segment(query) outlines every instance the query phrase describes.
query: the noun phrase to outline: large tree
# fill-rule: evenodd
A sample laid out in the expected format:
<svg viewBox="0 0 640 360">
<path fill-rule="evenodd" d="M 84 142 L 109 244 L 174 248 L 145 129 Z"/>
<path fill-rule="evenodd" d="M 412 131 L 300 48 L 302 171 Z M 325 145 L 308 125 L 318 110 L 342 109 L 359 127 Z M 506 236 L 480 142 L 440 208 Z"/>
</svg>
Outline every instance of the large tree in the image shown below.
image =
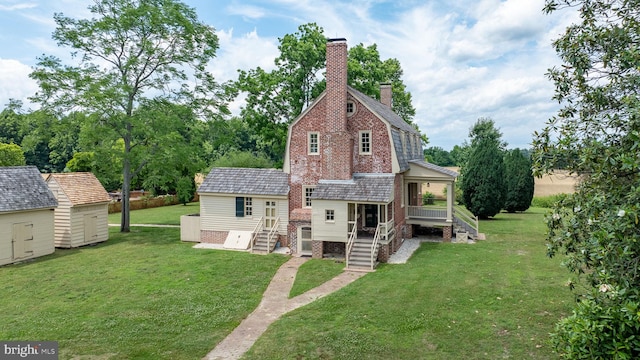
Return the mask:
<svg viewBox="0 0 640 360">
<path fill-rule="evenodd" d="M 98 0 L 88 8 L 93 15 L 92 19 L 73 19 L 60 14 L 53 15 L 57 26 L 52 36 L 60 46 L 71 47 L 74 65 L 64 65 L 61 60 L 52 56 L 42 56 L 31 77 L 39 83 L 40 90 L 32 99 L 46 108 L 63 112 L 77 109 L 95 116 L 93 130 L 97 136 L 104 135 L 105 142 L 113 142 L 114 136 L 122 141 L 122 183 L 123 203 L 120 231 L 129 232 L 129 193 L 132 180 L 148 164 L 163 153 L 162 146 L 180 146 L 181 142 L 162 143 L 167 139 L 165 129 L 154 125 L 144 106 L 156 101 L 169 101 L 188 105 L 194 110 L 211 117 L 219 111 L 226 111 L 224 93 L 205 68 L 218 49 L 218 40 L 213 28 L 199 21 L 193 9 L 176 0 Z M 146 150 L 133 153 L 138 147 Z"/>
<path fill-rule="evenodd" d="M 456 165 L 454 161 L 449 152 L 440 147 L 432 146 L 424 150 L 425 159 L 429 162 L 441 166 L 454 166 Z"/>
<path fill-rule="evenodd" d="M 21 166 L 26 164 L 24 154 L 20 146 L 14 144 L 10 144 L 0 143 L 0 166 Z"/>
<path fill-rule="evenodd" d="M 504 160 L 506 189 L 504 208 L 507 212 L 526 211 L 530 206 L 534 195 L 535 181 L 532 171 L 532 166 L 530 158 L 524 155 L 522 150 L 517 148 L 507 151 L 504 156 Z"/>
<path fill-rule="evenodd" d="M 548 219 L 548 251 L 550 256 L 564 255 L 567 268 L 576 276 L 570 284 L 578 298 L 573 315 L 560 321 L 553 336 L 555 349 L 567 358 L 596 358 L 625 359 L 640 358 L 640 232 L 639 222 L 640 214 L 640 81 L 640 0 L 546 0 L 545 12 L 552 13 L 564 8 L 572 8 L 580 14 L 578 22 L 569 26 L 553 44 L 563 64 L 549 70 L 548 75 L 555 85 L 555 98 L 563 107 L 534 138 L 536 171 L 544 173 L 560 165 L 582 178 L 575 194 L 558 203 Z"/>
<path fill-rule="evenodd" d="M 501 139 L 501 133 L 496 128 L 493 120 L 485 118 L 480 118 L 471 129 L 469 134 L 471 141 L 468 158 L 462 170 L 461 188 L 463 193 L 463 202 L 467 209 L 480 218 L 492 217 L 502 210 L 504 203 L 506 187 L 504 178 L 505 172 L 503 161 L 503 152 L 505 144 Z"/>
</svg>

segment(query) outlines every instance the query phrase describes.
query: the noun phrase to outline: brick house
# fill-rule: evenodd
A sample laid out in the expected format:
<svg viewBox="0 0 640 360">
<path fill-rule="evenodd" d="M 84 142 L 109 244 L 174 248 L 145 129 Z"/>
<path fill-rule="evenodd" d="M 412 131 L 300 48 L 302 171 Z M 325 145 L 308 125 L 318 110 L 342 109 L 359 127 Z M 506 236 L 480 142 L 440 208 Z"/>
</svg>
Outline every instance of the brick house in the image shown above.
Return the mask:
<svg viewBox="0 0 640 360">
<path fill-rule="evenodd" d="M 328 40 L 326 59 L 326 90 L 292 122 L 289 128 L 283 170 L 249 169 L 213 169 L 198 191 L 201 201 L 201 240 L 213 237 L 211 222 L 203 217 L 225 204 L 227 215 L 234 213 L 231 204 L 235 204 L 235 216 L 227 216 L 217 227 L 216 240 L 221 242 L 231 228 L 241 227 L 247 232 L 254 228 L 250 245 L 264 243 L 267 231 L 283 245 L 289 246 L 293 253 L 315 257 L 335 256 L 344 257 L 348 267 L 374 268 L 376 261 L 386 261 L 399 247 L 404 239 L 412 237 L 416 226 L 438 227 L 443 229 L 443 238 L 451 239 L 456 218 L 454 214 L 454 183 L 457 173 L 424 161 L 420 132 L 392 111 L 391 85 L 381 84 L 381 101 L 372 98 L 347 85 L 347 45 L 344 39 Z M 428 210 L 422 207 L 422 185 L 436 182 L 447 184 L 447 208 Z M 274 213 L 282 213 L 276 230 L 264 225 Z M 251 222 L 242 211 L 242 201 L 251 203 Z M 277 200 L 274 212 L 270 213 L 262 203 L 273 204 Z"/>
</svg>

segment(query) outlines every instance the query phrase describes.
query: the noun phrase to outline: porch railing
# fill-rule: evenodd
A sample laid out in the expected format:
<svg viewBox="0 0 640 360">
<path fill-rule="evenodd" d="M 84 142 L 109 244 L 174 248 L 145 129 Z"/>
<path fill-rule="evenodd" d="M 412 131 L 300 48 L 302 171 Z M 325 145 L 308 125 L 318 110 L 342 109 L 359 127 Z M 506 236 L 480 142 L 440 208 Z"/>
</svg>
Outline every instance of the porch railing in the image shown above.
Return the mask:
<svg viewBox="0 0 640 360">
<path fill-rule="evenodd" d="M 408 217 L 427 219 L 436 220 L 443 220 L 443 221 L 447 220 L 447 207 L 430 207 L 426 208 L 421 206 L 408 206 Z"/>
<path fill-rule="evenodd" d="M 264 225 L 264 217 L 261 217 L 255 227 L 253 231 L 252 236 L 250 243 L 250 251 L 253 251 L 253 247 L 257 237 Z"/>
<path fill-rule="evenodd" d="M 357 227 L 355 223 L 356 222 L 353 222 L 353 226 L 350 232 L 346 248 L 346 252 L 345 257 L 346 265 L 347 269 L 349 265 L 349 258 L 351 254 L 352 248 L 356 238 L 357 232 Z"/>
<path fill-rule="evenodd" d="M 270 252 L 271 246 L 271 242 L 274 236 L 277 235 L 277 231 L 279 224 L 280 219 L 281 218 L 277 217 L 273 224 L 272 228 L 271 228 L 267 238 L 267 252 Z"/>
</svg>

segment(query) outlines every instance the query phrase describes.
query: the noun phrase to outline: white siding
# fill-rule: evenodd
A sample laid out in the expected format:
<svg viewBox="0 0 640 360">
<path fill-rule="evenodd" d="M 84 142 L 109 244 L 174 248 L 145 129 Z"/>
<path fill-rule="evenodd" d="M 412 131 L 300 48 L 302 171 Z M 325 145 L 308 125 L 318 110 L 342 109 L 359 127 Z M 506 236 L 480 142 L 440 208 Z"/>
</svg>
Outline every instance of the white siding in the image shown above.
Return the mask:
<svg viewBox="0 0 640 360">
<path fill-rule="evenodd" d="M 47 255 L 54 252 L 54 210 L 45 209 L 43 210 L 38 210 L 0 214 L 0 265 L 8 264 L 17 261 Z M 12 244 L 14 224 L 21 224 L 19 223 L 33 224 L 32 230 L 33 240 L 30 245 L 32 251 L 32 255 L 25 258 L 18 259 L 14 259 L 13 254 L 13 244 Z"/>
<path fill-rule="evenodd" d="M 313 200 L 312 221 L 313 240 L 321 241 L 342 242 L 348 242 L 348 221 L 347 202 L 343 201 L 319 200 Z M 325 210 L 334 210 L 334 222 L 327 222 L 325 219 Z"/>
<path fill-rule="evenodd" d="M 108 213 L 108 203 L 103 204 L 75 206 L 71 208 L 71 223 L 70 228 L 71 236 L 70 247 L 76 247 L 108 240 L 108 221 L 107 217 Z M 85 239 L 85 220 L 89 217 L 96 217 L 96 230 L 97 236 L 93 239 Z"/>
<path fill-rule="evenodd" d="M 265 201 L 276 201 L 277 205 L 277 212 L 280 219 L 278 228 L 279 234 L 286 234 L 288 221 L 288 201 L 286 196 L 274 197 L 255 195 L 223 194 L 212 194 L 200 193 L 200 214 L 201 230 L 220 231 L 229 231 L 233 230 L 244 231 L 253 231 L 260 219 L 265 213 Z M 251 216 L 237 217 L 235 215 L 236 197 L 251 197 L 253 210 Z"/>
<path fill-rule="evenodd" d="M 80 205 L 73 206 L 70 200 L 61 189 L 57 181 L 52 177 L 47 182 L 49 187 L 58 201 L 58 206 L 55 211 L 55 247 L 67 248 L 76 247 L 93 243 L 102 242 L 108 240 L 108 202 L 94 204 Z M 86 241 L 85 238 L 85 216 L 96 217 L 97 237 Z"/>
</svg>

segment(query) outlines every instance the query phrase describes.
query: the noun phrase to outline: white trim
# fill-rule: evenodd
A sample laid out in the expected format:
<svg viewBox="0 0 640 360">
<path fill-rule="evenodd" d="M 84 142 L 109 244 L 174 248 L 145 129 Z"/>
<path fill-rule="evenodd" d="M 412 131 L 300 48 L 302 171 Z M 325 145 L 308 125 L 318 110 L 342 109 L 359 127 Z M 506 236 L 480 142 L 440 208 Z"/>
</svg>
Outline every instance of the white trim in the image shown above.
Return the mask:
<svg viewBox="0 0 640 360">
<path fill-rule="evenodd" d="M 370 130 L 360 130 L 358 133 L 358 142 L 359 154 L 362 155 L 371 155 L 372 153 L 372 131 Z M 363 139 L 363 135 L 364 135 L 366 134 L 368 138 L 368 142 L 367 147 L 368 147 L 368 151 L 363 151 L 363 146 L 364 144 Z"/>
<path fill-rule="evenodd" d="M 310 155 L 319 155 L 320 153 L 320 139 L 319 132 L 317 131 L 308 131 L 307 134 L 307 154 Z M 315 135 L 315 151 L 312 151 L 311 146 L 312 148 L 312 136 Z"/>
</svg>

